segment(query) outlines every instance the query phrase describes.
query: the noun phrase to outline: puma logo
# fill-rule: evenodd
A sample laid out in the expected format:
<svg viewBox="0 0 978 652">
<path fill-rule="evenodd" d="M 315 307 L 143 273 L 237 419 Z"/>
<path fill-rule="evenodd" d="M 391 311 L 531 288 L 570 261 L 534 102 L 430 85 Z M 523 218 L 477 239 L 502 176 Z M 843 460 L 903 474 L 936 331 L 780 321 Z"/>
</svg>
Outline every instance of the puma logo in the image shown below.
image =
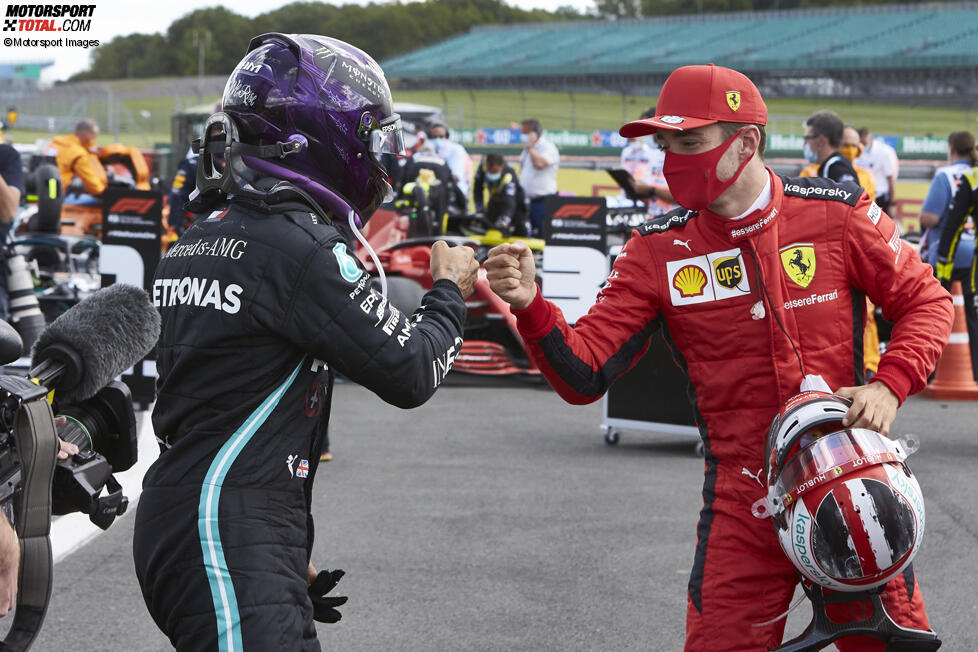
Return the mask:
<svg viewBox="0 0 978 652">
<path fill-rule="evenodd" d="M 742 474 L 752 478 L 756 480 L 760 486 L 764 487 L 763 483 L 759 477 L 763 469 L 759 468 L 757 472 L 753 473 L 744 466 L 742 469 Z"/>
<path fill-rule="evenodd" d="M 691 253 L 690 245 L 687 243 L 691 242 L 691 239 L 684 241 L 678 239 L 674 239 L 673 245 L 678 246 L 682 246 L 686 248 Z"/>
</svg>

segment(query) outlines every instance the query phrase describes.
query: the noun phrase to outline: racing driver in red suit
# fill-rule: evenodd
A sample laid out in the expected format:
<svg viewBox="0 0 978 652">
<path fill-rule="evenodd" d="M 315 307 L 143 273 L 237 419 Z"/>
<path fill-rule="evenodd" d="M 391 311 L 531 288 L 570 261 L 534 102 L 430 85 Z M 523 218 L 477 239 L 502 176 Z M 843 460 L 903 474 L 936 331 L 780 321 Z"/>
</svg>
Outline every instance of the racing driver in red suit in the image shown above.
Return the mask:
<svg viewBox="0 0 978 652">
<path fill-rule="evenodd" d="M 651 334 L 660 327 L 690 381 L 690 397 L 705 448 L 705 477 L 694 559 L 688 590 L 686 650 L 698 652 L 754 652 L 776 648 L 783 639 L 785 613 L 799 578 L 782 551 L 770 522 L 752 517 L 751 504 L 766 493 L 760 479 L 767 430 L 781 403 L 798 392 L 804 375 L 820 375 L 839 394 L 853 399 L 844 424 L 886 433 L 905 397 L 922 389 L 948 338 L 952 321 L 952 300 L 914 250 L 902 243 L 893 221 L 856 186 L 820 178 L 788 179 L 774 174 L 762 161 L 767 109 L 754 83 L 737 71 L 706 64 L 676 69 L 663 87 L 654 117 L 624 125 L 620 134 L 627 139 L 653 133 L 666 151 L 664 175 L 681 208 L 649 221 L 633 232 L 591 310 L 571 329 L 556 306 L 542 298 L 536 284 L 533 257 L 523 243 L 500 245 L 491 251 L 485 265 L 492 289 L 512 306 L 528 351 L 555 390 L 569 403 L 593 402 L 645 352 Z M 891 342 L 871 383 L 863 384 L 862 340 L 865 295 L 895 324 Z M 920 590 L 910 569 L 886 585 L 884 603 L 893 619 L 904 627 L 929 628 Z M 835 643 L 842 652 L 922 649 L 851 635 Z M 830 617 L 841 622 L 866 618 L 865 603 L 831 604 Z"/>
</svg>

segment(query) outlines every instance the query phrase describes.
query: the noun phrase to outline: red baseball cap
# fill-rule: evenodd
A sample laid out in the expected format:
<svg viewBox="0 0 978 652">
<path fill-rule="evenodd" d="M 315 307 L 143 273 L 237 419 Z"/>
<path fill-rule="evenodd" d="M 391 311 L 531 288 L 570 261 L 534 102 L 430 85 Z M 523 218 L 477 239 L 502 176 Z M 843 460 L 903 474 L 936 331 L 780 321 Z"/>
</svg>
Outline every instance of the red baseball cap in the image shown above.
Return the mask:
<svg viewBox="0 0 978 652">
<path fill-rule="evenodd" d="M 654 133 L 659 129 L 685 131 L 720 122 L 730 122 L 766 125 L 767 109 L 759 91 L 750 79 L 740 72 L 712 64 L 682 66 L 672 72 L 663 86 L 656 107 L 656 115 L 651 118 L 629 122 L 621 127 L 619 132 L 622 137 L 635 138 Z"/>
</svg>

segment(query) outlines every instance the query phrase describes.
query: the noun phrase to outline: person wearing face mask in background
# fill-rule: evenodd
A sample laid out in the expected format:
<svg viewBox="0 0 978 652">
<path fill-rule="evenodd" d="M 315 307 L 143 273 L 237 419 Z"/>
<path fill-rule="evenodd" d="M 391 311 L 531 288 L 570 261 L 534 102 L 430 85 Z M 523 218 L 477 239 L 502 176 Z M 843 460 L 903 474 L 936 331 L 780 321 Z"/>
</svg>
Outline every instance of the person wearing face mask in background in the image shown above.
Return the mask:
<svg viewBox="0 0 978 652">
<path fill-rule="evenodd" d="M 859 139 L 858 131 L 852 125 L 845 125 L 839 150 L 843 157 L 847 159 L 851 164 L 857 175 L 857 182 L 866 192 L 872 201 L 876 201 L 876 186 L 874 178 L 871 172 L 867 169 L 857 164 L 856 159 L 861 155 L 863 147 Z"/>
<path fill-rule="evenodd" d="M 527 351 L 556 391 L 575 405 L 594 401 L 647 350 L 650 336 L 660 328 L 690 382 L 690 397 L 705 449 L 705 475 L 696 549 L 688 586 L 686 652 L 765 652 L 781 643 L 787 609 L 799 579 L 795 567 L 785 556 L 771 523 L 751 517 L 753 503 L 767 494 L 759 479 L 768 428 L 781 403 L 797 393 L 805 375 L 819 375 L 840 395 L 853 400 L 843 425 L 888 433 L 898 407 L 909 394 L 922 390 L 949 334 L 953 315 L 952 300 L 914 251 L 901 242 L 895 225 L 854 183 L 777 176 L 763 161 L 767 109 L 756 87 L 744 74 L 710 64 L 677 68 L 662 87 L 655 117 L 626 124 L 619 132 L 627 138 L 654 134 L 665 150 L 664 174 L 680 209 L 650 220 L 631 234 L 590 311 L 570 328 L 558 307 L 543 298 L 535 283 L 534 259 L 524 242 L 493 247 L 485 264 L 491 289 L 511 306 Z M 864 292 L 898 320 L 874 381 L 864 385 L 861 340 Z M 903 627 L 928 628 L 921 591 L 909 571 L 887 584 L 883 600 L 890 615 Z M 841 652 L 880 652 L 886 643 L 864 637 L 847 637 L 835 642 Z M 863 619 L 865 603 L 834 603 L 828 612 L 836 623 Z"/>
<path fill-rule="evenodd" d="M 857 175 L 857 182 L 864 190 L 872 202 L 876 200 L 876 186 L 874 178 L 871 172 L 855 162 L 862 152 L 863 147 L 860 140 L 858 131 L 851 125 L 845 125 L 840 148 L 840 152 L 852 165 Z M 864 361 L 867 381 L 877 372 L 880 357 L 880 345 L 878 328 L 875 316 L 875 307 L 867 297 L 866 302 L 867 310 L 863 339 L 864 347 Z"/>
<path fill-rule="evenodd" d="M 642 198 L 647 198 L 648 206 L 648 216 L 653 217 L 668 212 L 676 207 L 662 172 L 664 153 L 655 141 L 649 138 L 635 138 L 628 141 L 620 156 L 620 166 L 632 176 L 635 193 Z M 655 116 L 655 106 L 641 113 L 640 119 L 647 119 Z"/>
<path fill-rule="evenodd" d="M 474 202 L 476 213 L 485 213 L 488 220 L 498 229 L 506 235 L 524 237 L 529 235 L 526 204 L 524 193 L 515 170 L 507 164 L 499 153 L 491 152 L 480 163 L 474 179 Z M 488 190 L 488 212 L 485 207 L 484 194 Z"/>
<path fill-rule="evenodd" d="M 839 152 L 846 160 L 850 162 L 857 176 L 857 182 L 863 189 L 871 201 L 875 201 L 875 184 L 872 174 L 867 170 L 853 163 L 854 159 L 859 156 L 862 148 L 857 130 L 850 126 L 845 126 L 841 138 Z M 874 315 L 875 307 L 867 297 L 865 327 L 863 336 L 864 352 L 863 357 L 866 379 L 869 380 L 877 371 L 880 358 L 878 329 Z M 817 163 L 812 163 L 799 172 L 799 177 L 818 177 L 820 170 L 830 170 L 839 173 L 842 169 L 842 165 L 827 165 L 823 167 Z"/>
<path fill-rule="evenodd" d="M 463 146 L 450 140 L 450 133 L 447 126 L 441 122 L 434 122 L 429 125 L 428 132 L 429 142 L 434 152 L 444 160 L 450 168 L 454 183 L 453 204 L 463 211 L 466 209 L 470 189 L 469 180 L 472 175 L 472 164 L 467 152 Z"/>
<path fill-rule="evenodd" d="M 841 143 L 844 127 L 842 120 L 833 111 L 819 111 L 807 119 L 805 126 L 803 156 L 811 163 L 819 164 L 816 176 L 827 178 L 837 182 L 849 182 L 858 183 L 858 177 L 849 160 L 842 156 L 839 150 Z"/>
<path fill-rule="evenodd" d="M 868 128 L 864 126 L 858 129 L 860 141 L 863 146 L 863 151 L 856 161 L 858 165 L 867 169 L 873 174 L 877 193 L 876 202 L 884 212 L 889 212 L 890 206 L 895 200 L 895 183 L 899 173 L 899 159 L 894 149 L 882 139 L 874 137 Z"/>
<path fill-rule="evenodd" d="M 400 169 L 400 186 L 395 186 L 398 198 L 398 202 L 402 207 L 410 205 L 419 210 L 419 214 L 430 212 L 430 219 L 422 220 L 428 224 L 413 222 L 409 230 L 414 233 L 414 237 L 444 232 L 450 214 L 460 214 L 464 211 L 458 208 L 455 199 L 458 193 L 451 169 L 445 159 L 435 153 L 431 140 L 423 136 L 415 152 L 408 157 L 402 157 L 398 162 Z"/>
<path fill-rule="evenodd" d="M 853 126 L 845 125 L 843 132 L 839 152 L 851 165 L 856 174 L 856 182 L 867 194 L 872 201 L 876 201 L 876 190 L 875 181 L 871 172 L 855 163 L 862 151 L 862 147 L 857 130 Z M 798 177 L 813 177 L 820 176 L 819 171 L 823 166 L 816 162 L 812 162 L 798 173 Z M 825 166 L 829 169 L 833 169 L 833 166 Z"/>
<path fill-rule="evenodd" d="M 542 126 L 537 119 L 532 118 L 521 121 L 521 136 L 525 143 L 520 159 L 520 184 L 528 197 L 531 232 L 534 237 L 542 237 L 542 226 L 545 214 L 545 198 L 557 194 L 557 177 L 559 162 L 559 151 L 555 145 L 542 136 Z"/>
</svg>

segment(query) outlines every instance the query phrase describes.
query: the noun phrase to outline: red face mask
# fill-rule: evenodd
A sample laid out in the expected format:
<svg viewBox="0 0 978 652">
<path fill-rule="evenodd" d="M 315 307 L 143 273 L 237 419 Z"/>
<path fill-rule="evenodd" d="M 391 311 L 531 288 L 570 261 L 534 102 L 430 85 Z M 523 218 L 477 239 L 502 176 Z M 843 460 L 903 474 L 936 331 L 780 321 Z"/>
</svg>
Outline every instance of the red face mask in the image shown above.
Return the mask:
<svg viewBox="0 0 978 652">
<path fill-rule="evenodd" d="M 716 165 L 743 130 L 739 130 L 719 146 L 698 154 L 679 154 L 666 150 L 663 171 L 668 187 L 676 202 L 684 208 L 696 211 L 702 211 L 710 205 L 739 178 L 750 157 L 745 160 L 731 178 L 721 181 L 716 177 Z"/>
</svg>

